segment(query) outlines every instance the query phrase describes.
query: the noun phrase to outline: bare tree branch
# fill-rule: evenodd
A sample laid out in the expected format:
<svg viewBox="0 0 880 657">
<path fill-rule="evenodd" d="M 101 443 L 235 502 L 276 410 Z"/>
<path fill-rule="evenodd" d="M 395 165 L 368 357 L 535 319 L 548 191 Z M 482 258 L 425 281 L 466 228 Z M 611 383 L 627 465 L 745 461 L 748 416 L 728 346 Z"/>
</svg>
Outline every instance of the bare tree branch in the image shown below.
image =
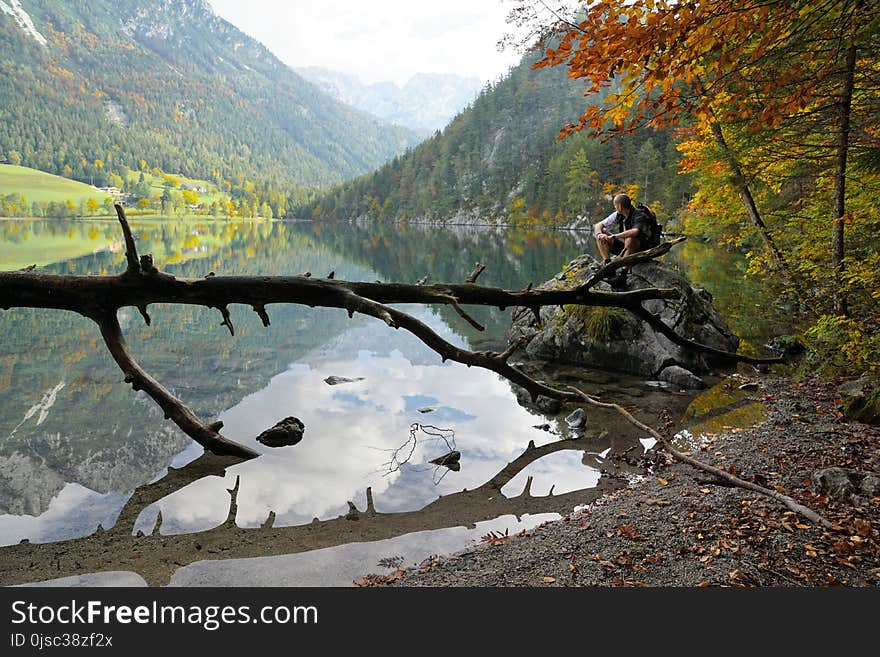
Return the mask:
<svg viewBox="0 0 880 657">
<path fill-rule="evenodd" d="M 479 262 L 475 264 L 475 268 L 471 274 L 466 278 L 466 283 L 476 283 L 478 276 L 485 270 L 485 266 Z"/>
<path fill-rule="evenodd" d="M 127 273 L 134 275 L 140 273 L 140 266 L 136 247 L 131 230 L 129 226 L 123 209 L 121 205 L 115 203 L 114 207 L 123 232 L 126 249 L 126 257 L 128 264 Z"/>
<path fill-rule="evenodd" d="M 752 364 L 768 364 L 785 362 L 783 357 L 753 357 L 722 350 L 690 340 L 680 335 L 667 325 L 656 315 L 639 305 L 625 305 L 625 308 L 636 315 L 676 344 L 696 351 L 700 351 L 718 356 Z"/>
<path fill-rule="evenodd" d="M 830 521 L 786 495 L 744 480 L 724 470 L 701 462 L 676 450 L 664 436 L 654 429 L 644 424 L 635 418 L 620 405 L 612 403 L 601 402 L 574 387 L 570 386 L 571 390 L 575 392 L 582 400 L 597 407 L 614 409 L 632 424 L 656 439 L 663 448 L 667 452 L 677 460 L 725 480 L 739 487 L 754 491 L 782 503 L 792 511 L 827 529 L 831 529 L 833 525 Z"/>
<path fill-rule="evenodd" d="M 476 285 L 475 280 L 486 267 L 479 263 L 463 285 L 446 284 L 440 285 L 353 282 L 335 279 L 332 271 L 323 279 L 313 278 L 309 272 L 299 276 L 254 277 L 209 275 L 201 279 L 179 279 L 157 270 L 150 254 L 139 256 L 122 206 L 115 205 L 126 243 L 127 271 L 115 276 L 50 275 L 31 271 L 0 272 L 0 308 L 21 307 L 60 309 L 76 312 L 97 322 L 108 349 L 134 390 L 144 390 L 185 433 L 212 452 L 250 458 L 258 453 L 223 437 L 216 426 L 204 423 L 136 363 L 128 350 L 116 314 L 123 306 L 135 306 L 149 325 L 148 304 L 173 303 L 199 305 L 219 309 L 230 334 L 235 334 L 228 307 L 231 303 L 250 305 L 266 327 L 270 324 L 266 306 L 271 303 L 289 303 L 346 309 L 350 317 L 356 312 L 375 317 L 395 329 L 404 327 L 443 359 L 490 370 L 528 391 L 534 401 L 540 395 L 564 401 L 578 401 L 576 393 L 557 390 L 528 376 L 507 361 L 522 341 L 517 341 L 502 353 L 469 351 L 449 343 L 418 319 L 389 305 L 402 303 L 447 304 L 479 331 L 484 328 L 461 307 L 467 305 L 528 308 L 540 322 L 540 308 L 550 305 L 616 306 L 630 311 L 679 345 L 746 362 L 780 362 L 780 358 L 758 359 L 722 351 L 682 338 L 641 305 L 644 300 L 680 298 L 677 290 L 648 288 L 619 293 L 595 292 L 590 289 L 606 275 L 619 268 L 655 259 L 686 238 L 680 237 L 648 250 L 617 259 L 597 271 L 583 284 L 571 290 L 533 290 L 531 282 L 526 289 L 514 291 Z"/>
<path fill-rule="evenodd" d="M 130 384 L 134 390 L 142 390 L 158 404 L 165 414 L 166 419 L 170 419 L 189 436 L 204 447 L 216 454 L 252 458 L 258 455 L 256 451 L 227 439 L 197 417 L 179 400 L 141 368 L 131 356 L 120 328 L 115 312 L 92 317 L 100 328 L 105 344 L 116 362 L 125 375 L 125 381 Z"/>
</svg>

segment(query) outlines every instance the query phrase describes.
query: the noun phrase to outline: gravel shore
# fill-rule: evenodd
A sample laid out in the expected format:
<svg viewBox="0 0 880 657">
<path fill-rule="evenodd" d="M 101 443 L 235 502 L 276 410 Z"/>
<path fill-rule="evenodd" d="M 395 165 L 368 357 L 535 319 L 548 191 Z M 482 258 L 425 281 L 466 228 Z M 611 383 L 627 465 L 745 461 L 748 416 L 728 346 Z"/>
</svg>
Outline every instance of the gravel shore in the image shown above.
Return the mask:
<svg viewBox="0 0 880 657">
<path fill-rule="evenodd" d="M 671 586 L 676 587 L 729 586 L 776 587 L 806 587 L 823 586 L 872 587 L 880 585 L 880 494 L 857 483 L 868 474 L 880 475 L 880 427 L 843 420 L 834 384 L 817 380 L 755 379 L 749 397 L 766 408 L 766 420 L 751 428 L 707 435 L 691 456 L 765 487 L 784 493 L 834 523 L 832 529 L 825 529 L 770 498 L 739 487 L 734 487 L 694 467 L 660 458 L 644 478 L 562 518 L 518 535 L 486 539 L 474 548 L 392 571 L 371 573 L 355 581 L 360 586 L 445 587 Z M 816 483 L 816 473 L 836 466 L 852 473 L 857 488 L 851 493 L 829 493 Z"/>
</svg>

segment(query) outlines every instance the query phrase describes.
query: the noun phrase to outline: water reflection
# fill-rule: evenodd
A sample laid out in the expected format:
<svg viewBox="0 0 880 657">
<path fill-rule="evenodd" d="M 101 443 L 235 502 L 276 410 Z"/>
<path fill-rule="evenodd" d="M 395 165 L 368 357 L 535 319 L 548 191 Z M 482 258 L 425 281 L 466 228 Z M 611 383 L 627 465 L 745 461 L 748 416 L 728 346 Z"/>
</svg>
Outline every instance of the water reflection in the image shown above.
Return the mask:
<svg viewBox="0 0 880 657">
<path fill-rule="evenodd" d="M 778 294 L 773 292 L 773 279 L 758 282 L 753 278 L 744 278 L 748 263 L 739 253 L 717 248 L 694 240 L 686 243 L 685 248 L 672 250 L 667 261 L 675 264 L 684 271 L 695 286 L 700 286 L 712 293 L 713 303 L 728 323 L 732 331 L 741 338 L 740 353 L 751 355 L 767 355 L 763 346 L 771 336 L 791 334 L 793 312 L 776 302 Z"/>
<path fill-rule="evenodd" d="M 569 509 L 596 499 L 614 483 L 602 477 L 597 486 L 558 495 L 533 496 L 529 491 L 530 479 L 520 494 L 507 497 L 500 492 L 524 467 L 560 450 L 585 450 L 588 445 L 584 439 L 561 441 L 537 447 L 532 444 L 481 486 L 439 497 L 419 510 L 389 513 L 377 510 L 370 487 L 366 491 L 366 502 L 361 509 L 351 502 L 347 513 L 335 518 L 286 527 L 276 526 L 273 512 L 258 527 L 242 528 L 237 523 L 242 476 L 237 476 L 229 497 L 225 519 L 209 529 L 181 534 L 164 534 L 161 514 L 154 530 L 147 536 L 141 530 L 133 535 L 131 524 L 143 507 L 188 489 L 216 484 L 220 475 L 235 467 L 236 457 L 221 457 L 207 453 L 156 482 L 138 488 L 124 506 L 114 527 L 107 531 L 100 527 L 91 536 L 43 545 L 23 542 L 2 549 L 5 558 L 0 560 L 0 583 L 6 585 L 77 576 L 103 570 L 137 572 L 149 585 L 167 585 L 179 567 L 185 567 L 206 560 L 246 559 L 314 551 L 352 543 L 375 542 L 434 529 L 447 529 L 463 524 L 477 530 L 477 525 L 513 514 L 519 523 L 533 523 L 523 517 Z M 424 552 L 446 533 L 431 533 L 416 552 Z M 233 571 L 221 582 L 227 585 L 242 584 Z M 343 567 L 327 574 L 324 583 L 335 583 Z M 275 583 L 290 576 L 274 572 Z M 192 571 L 183 577 L 192 582 Z M 360 552 L 367 554 L 377 546 Z"/>
<path fill-rule="evenodd" d="M 472 527 L 453 527 L 429 531 L 419 531 L 388 539 L 362 543 L 353 543 L 296 554 L 248 559 L 208 560 L 197 562 L 179 569 L 171 579 L 169 586 L 350 586 L 355 579 L 363 577 L 367 573 L 390 572 L 376 565 L 383 559 L 398 557 L 402 565 L 411 567 L 434 555 L 449 554 L 480 542 L 481 538 L 490 532 L 511 535 L 530 530 L 544 522 L 560 518 L 559 514 L 535 514 L 518 519 L 514 516 L 504 516 L 477 523 Z"/>
<path fill-rule="evenodd" d="M 491 372 L 454 363 L 442 364 L 427 355 L 420 344 L 396 343 L 396 332 L 378 321 L 352 331 L 358 338 L 373 332 L 372 339 L 353 340 L 347 331 L 329 346 L 273 378 L 266 387 L 249 395 L 220 415 L 227 436 L 264 452 L 261 458 L 231 468 L 226 480 L 209 485 L 200 482 L 161 502 L 164 533 L 202 530 L 222 522 L 228 508 L 220 489 L 232 487 L 236 476 L 241 478 L 236 521 L 240 527 L 258 527 L 273 510 L 277 525 L 294 525 L 334 517 L 348 510 L 347 502 L 361 500 L 367 487 L 372 488 L 378 511 L 397 512 L 420 509 L 440 495 L 480 486 L 508 463 L 531 441 L 537 446 L 560 440 L 555 434 L 534 427 L 548 418 L 529 411 L 517 404 L 509 383 Z M 544 493 L 554 484 L 570 491 L 595 485 L 599 473 L 581 463 L 580 457 L 548 467 L 539 475 Z M 253 440 L 255 427 L 269 426 L 289 415 L 295 415 L 307 426 L 303 440 L 295 446 L 268 449 Z M 428 424 L 451 431 L 461 455 L 461 469 L 440 478 L 429 461 L 449 451 L 447 445 L 419 431 L 412 446 L 408 445 L 412 424 Z M 443 328 L 440 318 L 424 310 L 416 316 L 437 331 Z M 359 380 L 330 386 L 324 380 L 331 375 Z M 392 467 L 394 450 L 405 452 L 402 467 Z M 363 343 L 386 346 L 379 352 L 356 348 Z M 137 528 L 150 530 L 147 519 Z"/>
<path fill-rule="evenodd" d="M 225 434 L 262 452 L 262 457 L 172 486 L 166 469 L 200 461 L 198 448 L 162 417 L 156 405 L 123 385 L 91 322 L 65 312 L 18 310 L 0 313 L 0 452 L 0 511 L 0 543 L 78 541 L 99 526 L 120 528 L 120 551 L 113 564 L 119 569 L 136 546 L 132 531 L 167 540 L 229 529 L 229 491 L 238 483 L 233 524 L 242 531 L 258 531 L 270 516 L 277 528 L 314 528 L 307 538 L 282 536 L 278 554 L 319 549 L 347 555 L 350 541 L 394 541 L 393 536 L 412 534 L 410 554 L 422 554 L 435 539 L 411 532 L 469 524 L 567 509 L 586 500 L 606 469 L 612 473 L 621 467 L 596 455 L 627 450 L 643 437 L 610 414 L 591 414 L 586 430 L 574 433 L 561 420 L 572 408 L 550 413 L 521 406 L 509 383 L 490 372 L 446 362 L 409 334 L 340 310 L 269 306 L 272 324 L 267 330 L 249 309 L 231 307 L 236 337 L 219 327 L 220 316 L 204 308 L 150 307 L 153 324 L 147 328 L 133 309 L 119 313 L 132 349 L 141 364 L 205 419 L 222 419 Z M 224 274 L 295 274 L 307 271 L 355 280 L 462 281 L 477 261 L 489 265 L 479 282 L 513 289 L 546 280 L 586 248 L 583 234 L 379 226 L 214 222 L 134 222 L 140 253 L 153 253 L 158 266 L 179 277 L 201 277 L 212 271 Z M 0 269 L 14 268 L 20 244 L 29 243 L 27 259 L 60 274 L 120 272 L 125 266 L 112 223 L 17 222 L 17 232 L 0 223 Z M 471 314 L 488 329 L 480 334 L 446 307 L 431 308 L 405 307 L 451 343 L 476 349 L 503 348 L 510 314 L 480 307 Z M 639 380 L 581 370 L 553 372 L 562 383 L 582 383 L 625 404 L 636 403 L 649 423 L 660 408 L 683 408 L 688 400 Z M 439 473 L 430 462 L 449 447 L 423 438 L 400 468 L 389 468 L 395 450 L 405 445 L 416 422 L 453 431 L 461 469 Z M 307 429 L 299 445 L 270 450 L 253 437 L 289 414 L 301 418 Z M 352 514 L 352 506 L 375 520 L 352 527 L 338 520 Z M 152 481 L 167 487 L 150 500 L 132 491 Z M 58 242 L 66 233 L 78 258 L 58 257 Z M 232 540 L 222 556 L 255 556 Z M 337 375 L 355 380 L 331 387 L 324 380 Z M 150 582 L 166 582 L 176 567 Z M 194 566 L 178 582 L 193 581 Z M 14 546 L 10 558 L 29 548 Z M 304 556 L 288 563 L 314 563 Z M 189 554 L 182 564 L 204 558 Z M 490 488 L 496 493 L 473 497 Z"/>
</svg>

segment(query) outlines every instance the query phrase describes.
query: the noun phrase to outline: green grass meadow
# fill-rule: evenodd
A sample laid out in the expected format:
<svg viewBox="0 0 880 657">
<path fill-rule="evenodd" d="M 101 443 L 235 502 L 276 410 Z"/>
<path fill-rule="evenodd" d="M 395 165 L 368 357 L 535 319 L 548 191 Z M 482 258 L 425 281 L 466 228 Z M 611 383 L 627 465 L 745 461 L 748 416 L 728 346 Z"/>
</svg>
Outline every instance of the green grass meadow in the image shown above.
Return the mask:
<svg viewBox="0 0 880 657">
<path fill-rule="evenodd" d="M 61 203 L 70 200 L 77 205 L 82 201 L 93 198 L 102 204 L 106 195 L 86 184 L 25 167 L 6 164 L 0 164 L 0 195 L 16 193 L 24 197 L 28 204 L 35 202 L 49 202 L 53 201 Z"/>
<path fill-rule="evenodd" d="M 121 242 L 121 235 L 92 222 L 72 227 L 65 232 L 49 231 L 35 233 L 31 221 L 11 220 L 0 220 L 0 271 L 12 271 L 32 265 L 43 266 L 72 259 L 104 249 L 117 242 Z"/>
</svg>

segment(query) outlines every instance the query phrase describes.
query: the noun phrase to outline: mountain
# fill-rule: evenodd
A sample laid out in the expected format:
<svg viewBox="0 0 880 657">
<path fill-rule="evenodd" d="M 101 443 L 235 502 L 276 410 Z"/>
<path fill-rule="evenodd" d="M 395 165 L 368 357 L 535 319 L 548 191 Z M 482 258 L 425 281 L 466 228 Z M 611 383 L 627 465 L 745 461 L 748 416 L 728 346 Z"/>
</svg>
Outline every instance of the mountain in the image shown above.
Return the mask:
<svg viewBox="0 0 880 657">
<path fill-rule="evenodd" d="M 339 181 L 367 172 L 420 140 L 412 131 L 388 124 L 339 102 L 292 71 L 263 46 L 215 14 L 204 0 L 0 0 L 0 156 L 13 150 L 20 154 L 22 165 L 103 185 L 111 171 L 149 167 L 219 182 L 248 180 L 271 181 L 295 188 L 311 188 Z"/>
<path fill-rule="evenodd" d="M 452 74 L 417 73 L 402 87 L 390 81 L 379 82 L 367 85 L 361 82 L 356 76 L 319 67 L 298 67 L 293 70 L 334 97 L 356 108 L 370 113 L 386 121 L 407 127 L 426 136 L 445 127 L 451 119 L 476 98 L 483 86 L 478 77 L 464 77 Z"/>
<path fill-rule="evenodd" d="M 367 218 L 396 221 L 413 219 L 443 222 L 531 223 L 552 225 L 594 222 L 611 211 L 610 194 L 626 189 L 651 205 L 663 220 L 679 206 L 689 190 L 687 177 L 676 175 L 679 156 L 669 132 L 643 129 L 627 137 L 601 141 L 580 133 L 563 140 L 556 139 L 563 125 L 577 120 L 586 105 L 584 82 L 569 78 L 564 68 L 531 69 L 538 55 L 527 54 L 508 76 L 485 88 L 475 101 L 445 128 L 410 151 L 391 160 L 376 171 L 317 194 L 311 202 L 296 209 L 300 216 L 332 219 Z"/>
</svg>

